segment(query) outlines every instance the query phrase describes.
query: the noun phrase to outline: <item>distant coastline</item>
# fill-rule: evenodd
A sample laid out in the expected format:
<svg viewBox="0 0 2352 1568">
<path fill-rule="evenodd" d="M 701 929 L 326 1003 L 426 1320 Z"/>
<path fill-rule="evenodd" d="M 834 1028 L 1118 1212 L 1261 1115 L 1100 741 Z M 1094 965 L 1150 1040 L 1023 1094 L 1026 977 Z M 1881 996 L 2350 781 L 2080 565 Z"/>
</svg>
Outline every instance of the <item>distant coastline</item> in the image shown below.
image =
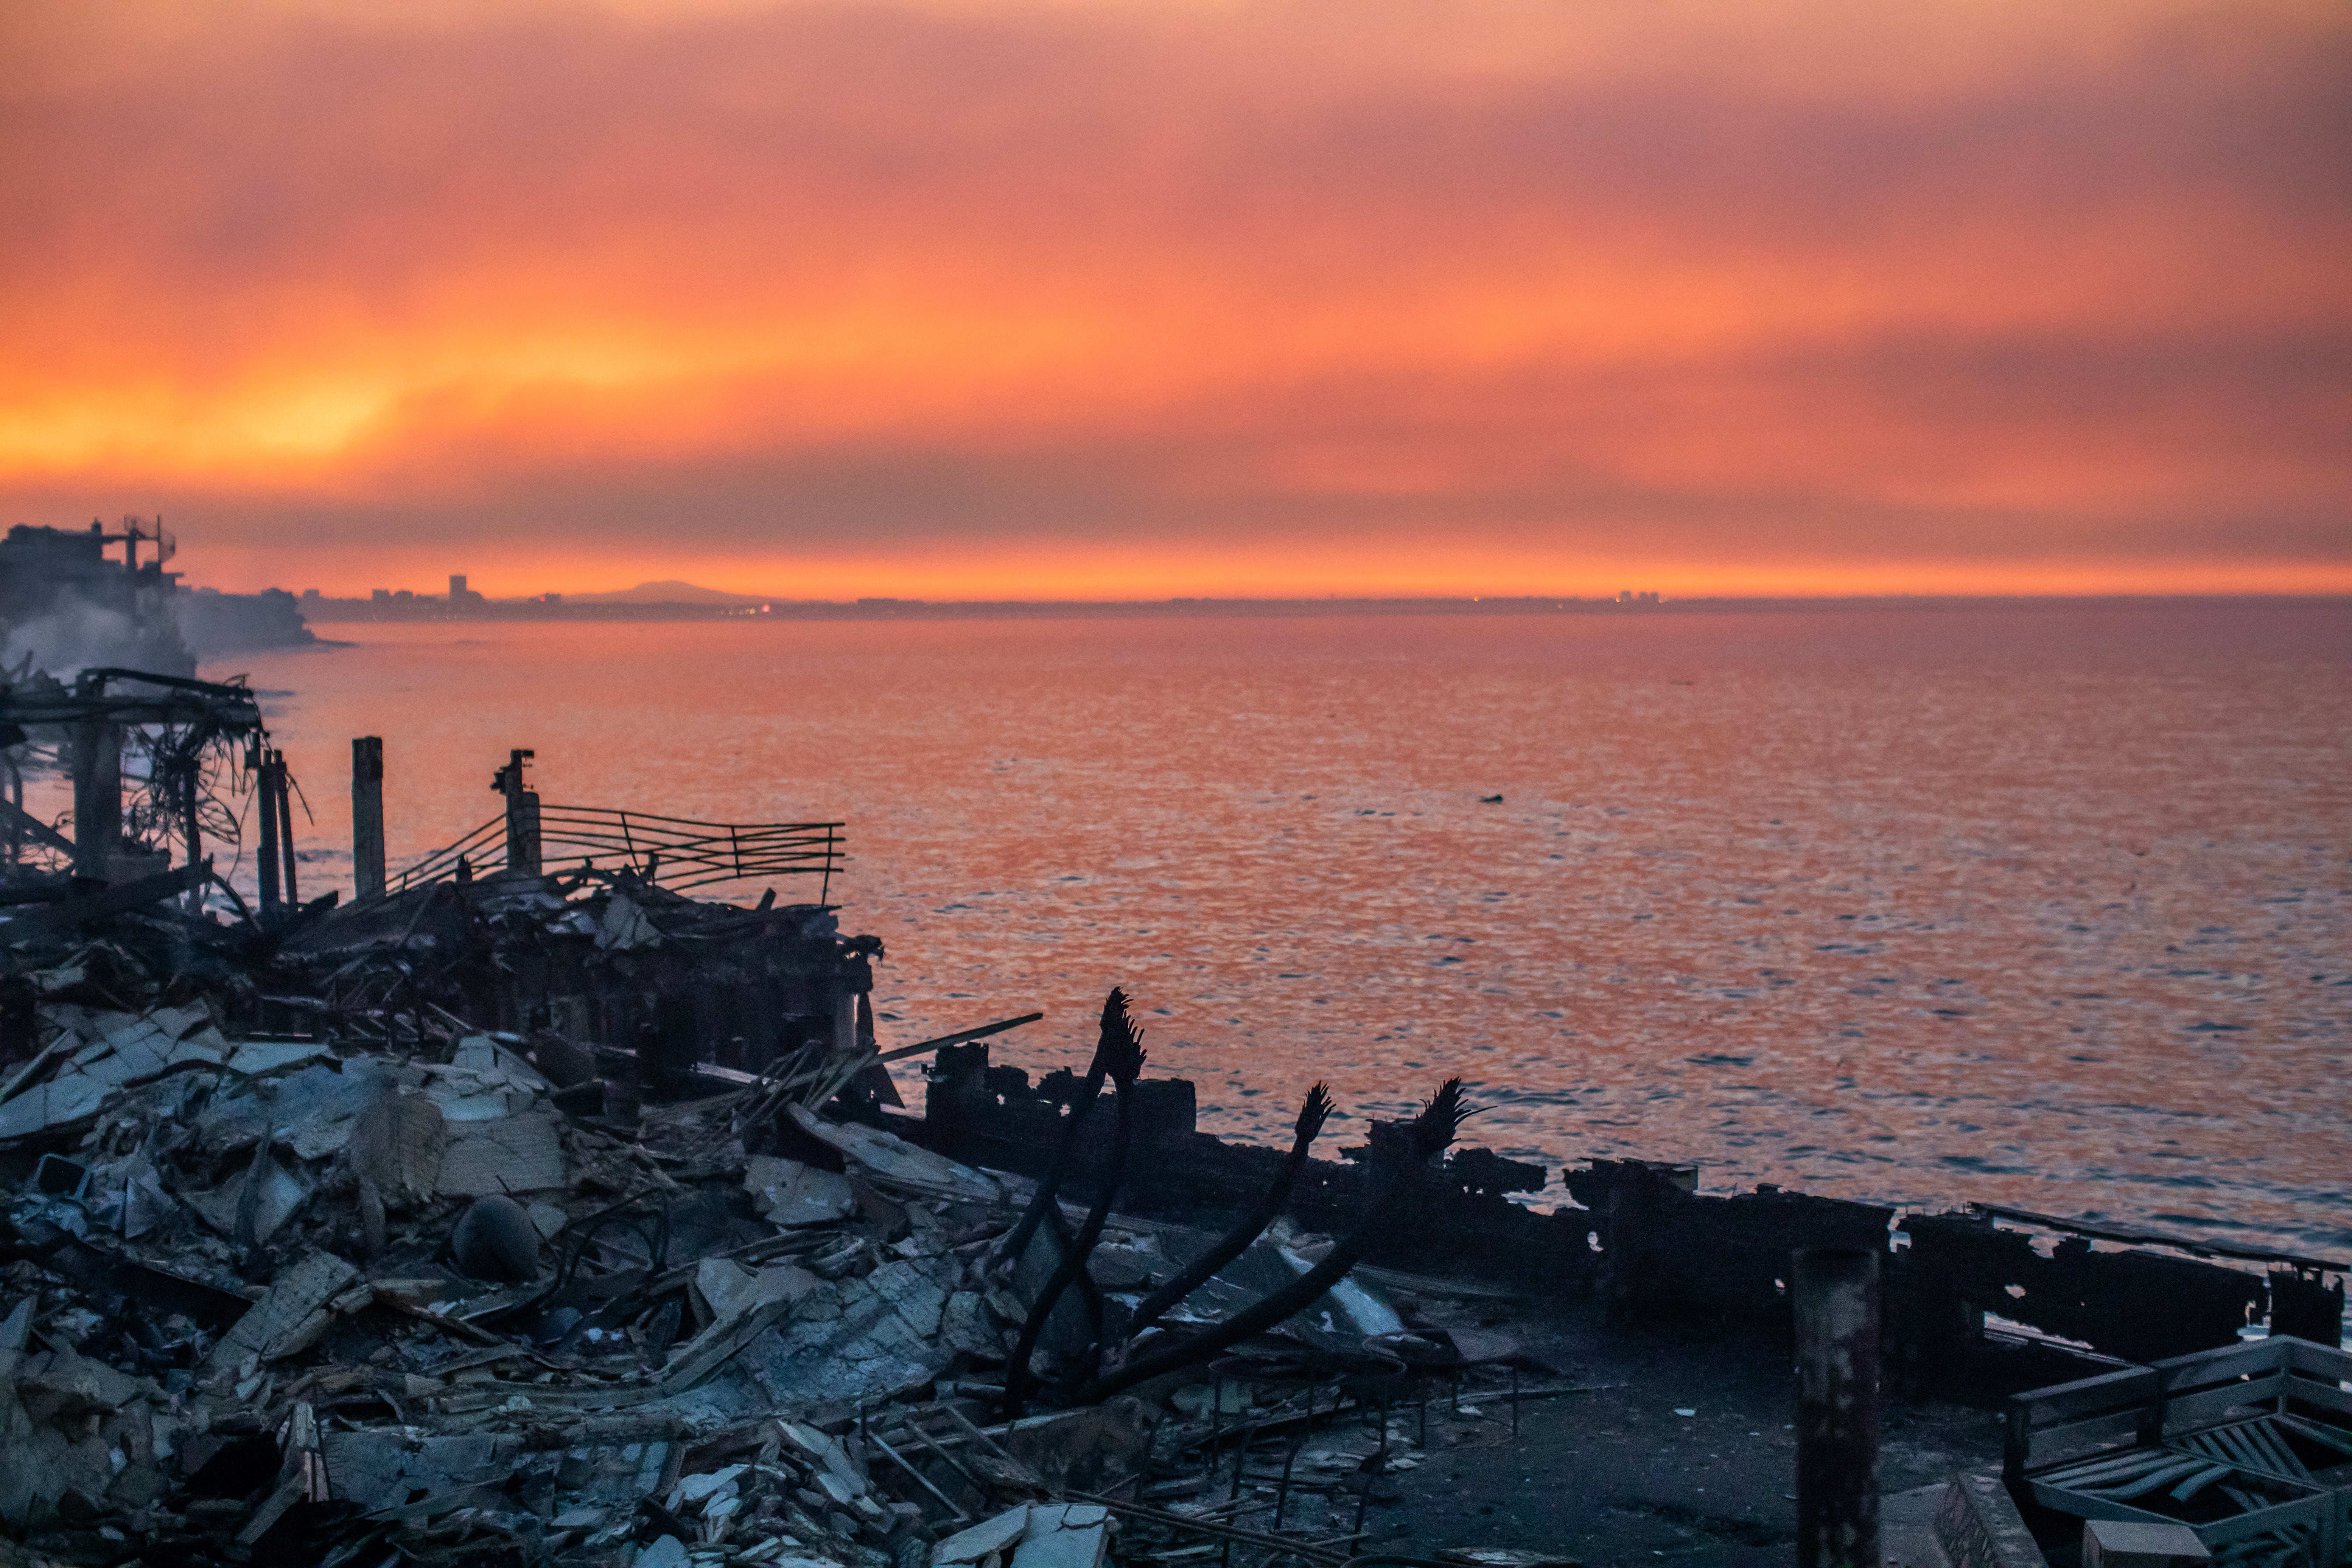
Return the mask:
<svg viewBox="0 0 2352 1568">
<path fill-rule="evenodd" d="M 913 620 L 1223 616 L 1506 616 L 1587 615 L 1617 616 L 1842 612 L 2033 610 L 2352 609 L 2352 595 L 2100 595 L 2018 596 L 1895 595 L 1823 597 L 1581 598 L 1555 596 L 1247 598 L 1182 597 L 1151 601 L 927 600 L 886 598 L 818 602 L 730 595 L 698 589 L 700 599 L 635 599 L 608 595 L 500 599 L 418 595 L 393 600 L 330 597 L 307 594 L 299 600 L 300 616 L 309 622 L 754 620 Z"/>
</svg>

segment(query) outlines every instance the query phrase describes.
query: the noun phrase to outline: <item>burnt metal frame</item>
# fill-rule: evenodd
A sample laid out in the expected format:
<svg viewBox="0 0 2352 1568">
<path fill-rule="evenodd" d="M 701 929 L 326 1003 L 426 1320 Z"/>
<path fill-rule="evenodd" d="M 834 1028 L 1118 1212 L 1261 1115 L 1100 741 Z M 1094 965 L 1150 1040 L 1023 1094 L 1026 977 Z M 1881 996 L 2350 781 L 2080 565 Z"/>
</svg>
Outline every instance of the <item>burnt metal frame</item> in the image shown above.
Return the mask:
<svg viewBox="0 0 2352 1568">
<path fill-rule="evenodd" d="M 541 865 L 573 858 L 609 858 L 677 892 L 715 883 L 774 876 L 819 875 L 824 879 L 818 902 L 828 902 L 830 877 L 842 862 L 843 822 L 730 825 L 611 808 L 541 804 L 538 813 Z M 461 856 L 475 857 L 503 841 L 509 822 L 503 813 L 450 845 L 420 859 L 391 880 L 394 892 L 450 876 Z"/>
</svg>

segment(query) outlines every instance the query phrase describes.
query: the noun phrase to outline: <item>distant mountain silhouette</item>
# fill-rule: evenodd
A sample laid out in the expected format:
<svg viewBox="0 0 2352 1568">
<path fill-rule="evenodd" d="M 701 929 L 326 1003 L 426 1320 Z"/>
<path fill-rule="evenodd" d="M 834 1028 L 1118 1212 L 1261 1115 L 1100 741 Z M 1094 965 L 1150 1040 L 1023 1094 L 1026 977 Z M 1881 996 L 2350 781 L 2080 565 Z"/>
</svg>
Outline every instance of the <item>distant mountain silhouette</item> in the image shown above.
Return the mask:
<svg viewBox="0 0 2352 1568">
<path fill-rule="evenodd" d="M 642 583 L 629 589 L 601 593 L 565 594 L 565 602 L 594 603 L 749 605 L 769 602 L 768 596 L 733 594 L 704 587 L 677 579 Z"/>
</svg>

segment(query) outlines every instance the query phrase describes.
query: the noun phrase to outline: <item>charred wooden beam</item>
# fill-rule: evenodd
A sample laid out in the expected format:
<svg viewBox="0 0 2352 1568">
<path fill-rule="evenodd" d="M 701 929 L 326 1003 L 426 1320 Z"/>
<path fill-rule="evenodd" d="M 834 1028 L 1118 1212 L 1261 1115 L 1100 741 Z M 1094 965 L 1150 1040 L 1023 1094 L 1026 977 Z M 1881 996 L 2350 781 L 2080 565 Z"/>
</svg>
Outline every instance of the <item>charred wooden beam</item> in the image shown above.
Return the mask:
<svg viewBox="0 0 2352 1568">
<path fill-rule="evenodd" d="M 370 736 L 352 739 L 352 824 L 355 896 L 361 899 L 383 896 L 386 887 L 386 854 L 383 816 L 383 756 L 382 738 Z"/>
<path fill-rule="evenodd" d="M 1807 1248 L 1792 1254 L 1798 1384 L 1797 1435 L 1798 1568 L 1880 1568 L 1880 1253 L 1862 1248 Z"/>
</svg>

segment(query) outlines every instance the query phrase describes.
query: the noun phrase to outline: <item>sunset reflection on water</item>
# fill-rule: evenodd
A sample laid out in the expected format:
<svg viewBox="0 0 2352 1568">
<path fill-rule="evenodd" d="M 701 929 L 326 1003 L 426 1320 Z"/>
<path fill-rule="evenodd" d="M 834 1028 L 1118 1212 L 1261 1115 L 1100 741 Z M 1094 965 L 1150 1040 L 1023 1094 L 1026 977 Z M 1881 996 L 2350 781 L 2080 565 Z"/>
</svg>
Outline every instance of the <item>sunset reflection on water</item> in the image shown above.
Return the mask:
<svg viewBox="0 0 2352 1568">
<path fill-rule="evenodd" d="M 997 1041 L 997 1058 L 1041 1072 L 1082 1058 L 1102 991 L 1121 983 L 1139 999 L 1153 1071 L 1196 1079 L 1206 1130 L 1272 1142 L 1315 1077 L 1339 1095 L 1334 1149 L 1458 1071 L 1485 1107 L 1468 1140 L 1546 1163 L 1628 1155 L 1697 1162 L 1711 1191 L 1760 1182 L 1909 1203 L 1997 1201 L 2338 1252 L 2352 1242 L 2352 1139 L 2340 1088 L 2352 994 L 2346 864 L 2352 843 L 2352 617 L 2339 608 L 1594 616 L 320 627 L 355 647 L 232 659 L 204 673 L 250 672 L 318 817 L 304 839 L 303 890 L 348 884 L 348 739 L 383 735 L 394 867 L 493 816 L 488 777 L 510 746 L 533 747 L 545 798 L 732 821 L 845 819 L 850 860 L 835 887 L 845 926 L 885 939 L 875 999 L 887 1045 L 1042 1007 L 1046 1022 Z"/>
</svg>

